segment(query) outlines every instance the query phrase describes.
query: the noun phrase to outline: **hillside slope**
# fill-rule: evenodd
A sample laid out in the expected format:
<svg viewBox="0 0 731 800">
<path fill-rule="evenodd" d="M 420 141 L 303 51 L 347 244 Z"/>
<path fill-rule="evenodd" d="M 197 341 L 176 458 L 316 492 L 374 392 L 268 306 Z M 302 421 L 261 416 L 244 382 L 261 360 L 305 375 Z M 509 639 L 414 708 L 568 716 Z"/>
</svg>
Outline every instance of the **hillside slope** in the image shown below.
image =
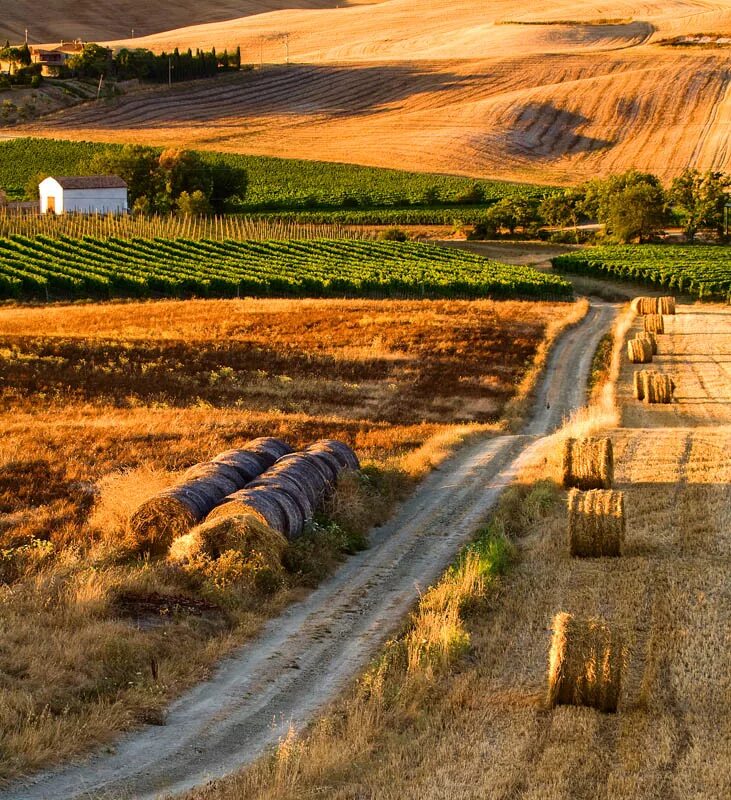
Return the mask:
<svg viewBox="0 0 731 800">
<path fill-rule="evenodd" d="M 38 4 L 30 0 L 15 0 L 4 5 L 0 19 L 0 40 L 20 40 L 28 27 L 31 42 L 44 42 L 67 39 L 99 40 L 129 36 L 134 29 L 136 36 L 146 35 L 179 27 L 221 21 L 288 8 L 316 9 L 375 2 L 379 0 L 263 0 L 163 0 L 152 5 L 141 0 L 120 0 L 116 2 L 94 2 L 90 0 L 44 0 L 42 14 L 38 10 Z"/>
<path fill-rule="evenodd" d="M 119 44 L 165 49 L 175 47 L 242 47 L 245 59 L 275 66 L 203 84 L 152 89 L 120 99 L 115 106 L 93 105 L 56 115 L 31 129 L 37 134 L 104 140 L 186 144 L 203 148 L 549 182 L 570 181 L 635 167 L 671 177 L 686 167 L 731 169 L 729 134 L 731 60 L 727 48 L 669 48 L 658 43 L 663 39 L 688 33 L 731 31 L 731 0 L 596 4 L 582 0 L 556 4 L 551 11 L 538 13 L 523 0 L 498 0 L 487 9 L 475 0 L 389 0 L 378 4 L 328 10 L 290 9 L 182 29 Z M 287 49 L 292 63 L 285 67 Z"/>
</svg>

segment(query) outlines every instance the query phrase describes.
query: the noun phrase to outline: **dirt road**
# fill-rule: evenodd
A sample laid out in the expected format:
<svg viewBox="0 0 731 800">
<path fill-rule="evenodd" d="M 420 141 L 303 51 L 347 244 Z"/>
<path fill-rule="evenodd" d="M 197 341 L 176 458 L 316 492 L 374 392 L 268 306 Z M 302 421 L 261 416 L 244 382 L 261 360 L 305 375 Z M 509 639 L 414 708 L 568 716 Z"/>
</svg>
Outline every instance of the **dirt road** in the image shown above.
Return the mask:
<svg viewBox="0 0 731 800">
<path fill-rule="evenodd" d="M 582 405 L 593 352 L 614 318 L 617 307 L 596 303 L 581 324 L 564 335 L 555 347 L 537 393 L 534 411 L 522 434 L 480 440 L 464 449 L 428 477 L 390 523 L 372 533 L 370 549 L 351 558 L 339 571 L 302 602 L 269 623 L 260 636 L 222 664 L 212 679 L 188 692 L 172 705 L 165 727 L 149 727 L 122 739 L 113 753 L 91 757 L 77 765 L 42 774 L 0 794 L 0 799 L 29 800 L 93 797 L 153 798 L 180 792 L 238 769 L 283 735 L 291 723 L 300 728 L 344 687 L 401 623 L 419 593 L 439 576 L 545 435 L 556 429 L 571 410 Z"/>
</svg>

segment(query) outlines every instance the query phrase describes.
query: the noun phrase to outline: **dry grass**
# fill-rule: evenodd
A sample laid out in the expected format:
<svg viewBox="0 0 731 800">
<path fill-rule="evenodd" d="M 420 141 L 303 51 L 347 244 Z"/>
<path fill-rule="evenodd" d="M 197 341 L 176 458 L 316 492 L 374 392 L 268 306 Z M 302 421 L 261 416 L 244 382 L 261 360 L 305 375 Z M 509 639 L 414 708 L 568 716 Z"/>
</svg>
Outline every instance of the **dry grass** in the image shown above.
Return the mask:
<svg viewBox="0 0 731 800">
<path fill-rule="evenodd" d="M 362 797 L 384 800 L 505 800 L 516 797 L 567 800 L 579 797 L 620 797 L 624 800 L 676 797 L 710 800 L 731 795 L 731 769 L 727 757 L 731 711 L 731 665 L 728 659 L 728 620 L 731 612 L 729 510 L 731 503 L 731 426 L 660 428 L 654 408 L 636 408 L 637 427 L 615 429 L 616 486 L 627 495 L 627 536 L 623 559 L 571 560 L 566 551 L 564 509 L 555 505 L 544 518 L 533 518 L 518 540 L 519 561 L 479 613 L 468 618 L 463 632 L 469 637 L 469 655 L 417 679 L 391 681 L 378 669 L 302 738 L 290 734 L 279 751 L 235 778 L 193 793 L 196 800 L 345 798 Z M 626 656 L 618 714 L 600 714 L 594 709 L 566 705 L 545 711 L 546 662 L 551 644 L 550 622 L 561 609 L 581 619 L 603 618 L 614 632 L 621 630 Z M 624 365 L 617 395 L 626 399 L 631 392 L 631 375 Z M 718 322 L 713 308 L 693 322 L 713 331 Z M 521 478 L 528 481 L 545 473 L 546 465 L 540 460 Z M 687 309 L 679 308 L 679 320 L 687 324 Z M 710 360 L 706 368 L 710 377 L 716 368 Z"/>
<path fill-rule="evenodd" d="M 158 719 L 167 700 L 204 676 L 219 656 L 256 631 L 263 621 L 321 580 L 348 552 L 358 548 L 372 525 L 385 522 L 398 499 L 467 437 L 498 430 L 501 413 L 542 351 L 542 341 L 577 313 L 573 304 L 279 301 L 212 301 L 1 309 L 0 314 L 0 416 L 4 433 L 0 446 L 0 574 L 5 582 L 0 613 L 6 646 L 0 655 L 3 689 L 0 776 L 10 776 L 77 753 L 145 719 Z M 176 482 L 190 465 L 264 434 L 279 436 L 298 448 L 319 439 L 338 438 L 351 444 L 362 459 L 366 480 L 346 474 L 328 504 L 327 518 L 312 535 L 288 546 L 278 567 L 270 546 L 243 547 L 235 519 L 210 528 L 227 541 L 226 550 L 213 557 L 213 544 L 188 541 L 189 555 L 184 564 L 135 557 L 129 553 L 130 514 L 139 503 Z"/>
</svg>

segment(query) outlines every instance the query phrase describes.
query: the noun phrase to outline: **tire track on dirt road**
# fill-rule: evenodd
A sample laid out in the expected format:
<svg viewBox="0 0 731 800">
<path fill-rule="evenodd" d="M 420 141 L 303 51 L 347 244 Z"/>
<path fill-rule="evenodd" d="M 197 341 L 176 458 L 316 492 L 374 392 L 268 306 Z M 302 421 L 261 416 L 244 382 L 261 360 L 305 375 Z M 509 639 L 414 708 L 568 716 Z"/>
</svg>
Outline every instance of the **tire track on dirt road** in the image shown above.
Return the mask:
<svg viewBox="0 0 731 800">
<path fill-rule="evenodd" d="M 120 797 L 146 800 L 180 792 L 233 772 L 255 758 L 284 734 L 291 724 L 301 728 L 348 684 L 404 619 L 420 593 L 439 577 L 497 500 L 501 491 L 511 483 L 546 435 L 554 431 L 572 410 L 583 405 L 594 350 L 617 314 L 617 306 L 595 303 L 580 324 L 564 334 L 554 347 L 537 390 L 533 412 L 522 433 L 481 439 L 465 447 L 428 477 L 389 523 L 371 533 L 370 548 L 352 557 L 313 593 L 268 623 L 259 636 L 222 663 L 211 679 L 193 688 L 172 704 L 165 726 L 149 727 L 124 736 L 112 754 L 96 755 L 74 765 L 39 774 L 0 793 L 0 800 L 55 800 L 96 797 Z"/>
</svg>

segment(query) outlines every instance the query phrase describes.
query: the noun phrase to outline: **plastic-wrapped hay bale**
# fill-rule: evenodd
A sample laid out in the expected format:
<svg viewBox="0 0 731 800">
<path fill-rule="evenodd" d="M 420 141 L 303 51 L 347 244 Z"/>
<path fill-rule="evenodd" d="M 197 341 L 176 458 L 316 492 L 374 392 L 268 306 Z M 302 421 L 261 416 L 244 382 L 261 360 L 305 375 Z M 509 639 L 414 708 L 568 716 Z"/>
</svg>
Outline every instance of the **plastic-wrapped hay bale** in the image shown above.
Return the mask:
<svg viewBox="0 0 731 800">
<path fill-rule="evenodd" d="M 212 463 L 225 465 L 235 470 L 245 484 L 251 481 L 267 469 L 269 464 L 268 459 L 263 459 L 255 453 L 250 453 L 244 450 L 230 450 L 219 454 L 212 459 Z"/>
<path fill-rule="evenodd" d="M 332 454 L 344 469 L 360 470 L 360 462 L 355 452 L 346 444 L 337 440 L 323 439 L 315 442 L 307 447 L 304 452 L 315 452 L 324 451 Z"/>
<path fill-rule="evenodd" d="M 292 448 L 285 442 L 275 437 L 262 437 L 246 443 L 244 449 L 248 452 L 257 455 L 265 464 L 265 470 L 271 466 L 280 458 L 293 452 Z"/>
<path fill-rule="evenodd" d="M 174 538 L 183 534 L 200 521 L 225 497 L 225 493 L 217 482 L 212 482 L 203 477 L 169 489 L 155 496 L 139 506 L 130 518 L 130 544 L 136 551 L 150 553 L 154 555 L 165 553 Z"/>
<path fill-rule="evenodd" d="M 285 511 L 270 491 L 262 486 L 252 489 L 246 488 L 227 497 L 225 502 L 212 509 L 206 520 L 209 520 L 244 514 L 250 514 L 280 533 L 285 536 L 289 526 Z"/>
<path fill-rule="evenodd" d="M 563 455 L 563 484 L 565 488 L 575 487 L 583 490 L 611 488 L 614 473 L 613 450 L 611 439 L 604 437 L 598 438 L 589 437 L 585 438 L 569 438 L 565 441 Z"/>
<path fill-rule="evenodd" d="M 658 354 L 658 343 L 656 335 L 652 333 L 646 332 L 640 332 L 634 338 L 649 343 L 651 348 L 651 353 L 653 356 Z"/>
<path fill-rule="evenodd" d="M 317 451 L 306 450 L 304 453 L 308 458 L 314 460 L 320 470 L 325 476 L 329 486 L 334 487 L 336 484 L 340 473 L 343 469 L 338 461 L 332 453 L 323 450 Z"/>
<path fill-rule="evenodd" d="M 651 297 L 645 297 L 641 296 L 633 299 L 631 305 L 634 311 L 639 315 L 655 314 L 657 310 L 657 298 Z"/>
<path fill-rule="evenodd" d="M 228 465 L 209 462 L 199 464 L 195 465 L 184 473 L 183 480 L 185 483 L 196 480 L 202 480 L 206 481 L 217 488 L 220 492 L 222 498 L 240 489 L 245 485 L 239 473 L 234 469 Z"/>
<path fill-rule="evenodd" d="M 663 297 L 657 298 L 657 313 L 663 315 L 676 315 L 676 302 L 674 297 L 670 296 L 665 296 Z"/>
<path fill-rule="evenodd" d="M 322 471 L 312 460 L 305 458 L 303 454 L 295 453 L 279 460 L 265 475 L 277 475 L 284 474 L 299 484 L 301 488 L 306 494 L 314 510 L 318 508 L 326 495 L 328 488 L 327 480 Z"/>
<path fill-rule="evenodd" d="M 652 360 L 652 347 L 651 342 L 636 338 L 629 341 L 627 345 L 629 362 L 634 363 L 650 363 Z"/>
<path fill-rule="evenodd" d="M 315 510 L 310 501 L 306 491 L 296 477 L 285 472 L 275 473 L 276 474 L 266 473 L 250 483 L 247 488 L 266 487 L 270 487 L 288 493 L 297 504 L 303 516 L 305 522 L 312 520 Z"/>
<path fill-rule="evenodd" d="M 641 401 L 644 400 L 644 384 L 646 371 L 639 370 L 634 372 L 633 379 L 633 389 L 635 398 Z"/>
<path fill-rule="evenodd" d="M 553 633 L 549 657 L 547 704 L 551 707 L 562 705 L 572 705 L 593 707 L 605 712 L 615 712 L 618 706 L 626 657 L 622 636 L 601 619 L 583 619 L 564 612 L 555 615 L 552 625 Z"/>
<path fill-rule="evenodd" d="M 658 314 L 648 314 L 644 319 L 644 328 L 645 332 L 657 334 L 664 334 L 664 320 L 662 315 Z"/>
<path fill-rule="evenodd" d="M 600 557 L 604 556 L 617 557 L 621 555 L 625 534 L 624 493 L 619 491 L 607 490 L 592 490 L 585 493 L 575 489 L 569 493 L 567 504 L 568 508 L 568 524 L 569 548 L 572 556 L 581 557 Z"/>
<path fill-rule="evenodd" d="M 676 386 L 674 381 L 670 376 L 653 371 L 642 371 L 642 399 L 649 404 L 671 404 Z"/>
</svg>

